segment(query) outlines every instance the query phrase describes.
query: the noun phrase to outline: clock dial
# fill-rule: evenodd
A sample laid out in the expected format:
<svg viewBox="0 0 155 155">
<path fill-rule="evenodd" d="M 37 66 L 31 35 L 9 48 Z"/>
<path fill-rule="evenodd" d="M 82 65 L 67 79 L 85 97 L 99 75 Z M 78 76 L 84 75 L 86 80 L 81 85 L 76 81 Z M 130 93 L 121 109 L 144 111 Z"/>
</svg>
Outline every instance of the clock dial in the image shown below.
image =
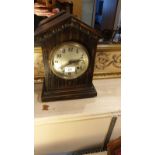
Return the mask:
<svg viewBox="0 0 155 155">
<path fill-rule="evenodd" d="M 82 45 L 78 43 L 72 42 L 67 42 L 58 46 L 51 51 L 50 59 L 49 60 L 49 64 L 52 71 L 55 75 L 61 78 L 66 79 L 73 79 L 77 78 L 83 74 L 87 69 L 89 64 L 89 60 L 86 48 Z"/>
</svg>

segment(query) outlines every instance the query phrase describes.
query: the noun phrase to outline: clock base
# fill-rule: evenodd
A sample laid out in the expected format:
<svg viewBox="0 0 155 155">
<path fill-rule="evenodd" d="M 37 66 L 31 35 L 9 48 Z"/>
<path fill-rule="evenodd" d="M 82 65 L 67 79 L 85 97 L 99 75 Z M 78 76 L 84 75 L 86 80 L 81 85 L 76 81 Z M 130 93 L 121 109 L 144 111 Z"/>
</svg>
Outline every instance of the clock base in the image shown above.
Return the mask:
<svg viewBox="0 0 155 155">
<path fill-rule="evenodd" d="M 61 89 L 46 91 L 45 85 L 45 81 L 43 84 L 42 94 L 41 96 L 42 102 L 46 102 L 53 101 L 62 100 L 77 99 L 88 98 L 97 96 L 97 93 L 95 88 L 93 84 L 89 85 L 91 86 L 76 88 L 74 88 L 70 89 L 72 88 L 64 89 L 66 90 Z"/>
</svg>

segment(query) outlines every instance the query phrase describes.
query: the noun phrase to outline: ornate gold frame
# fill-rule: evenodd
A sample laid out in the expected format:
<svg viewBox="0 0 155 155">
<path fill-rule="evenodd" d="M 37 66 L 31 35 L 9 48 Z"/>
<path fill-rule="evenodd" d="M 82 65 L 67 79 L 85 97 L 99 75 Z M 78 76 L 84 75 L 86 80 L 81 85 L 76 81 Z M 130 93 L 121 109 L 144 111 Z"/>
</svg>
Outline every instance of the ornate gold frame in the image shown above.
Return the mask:
<svg viewBox="0 0 155 155">
<path fill-rule="evenodd" d="M 97 49 L 95 64 L 94 73 L 94 79 L 115 78 L 120 78 L 121 76 L 121 45 L 119 44 L 98 44 Z M 44 67 L 42 61 L 42 51 L 41 47 L 35 47 L 34 50 L 34 75 L 35 83 L 41 83 L 44 77 Z"/>
<path fill-rule="evenodd" d="M 101 44 L 97 46 L 97 50 L 95 63 L 94 74 L 94 79 L 113 78 L 116 78 L 121 77 L 121 45 L 119 44 L 109 44 L 105 45 Z"/>
</svg>

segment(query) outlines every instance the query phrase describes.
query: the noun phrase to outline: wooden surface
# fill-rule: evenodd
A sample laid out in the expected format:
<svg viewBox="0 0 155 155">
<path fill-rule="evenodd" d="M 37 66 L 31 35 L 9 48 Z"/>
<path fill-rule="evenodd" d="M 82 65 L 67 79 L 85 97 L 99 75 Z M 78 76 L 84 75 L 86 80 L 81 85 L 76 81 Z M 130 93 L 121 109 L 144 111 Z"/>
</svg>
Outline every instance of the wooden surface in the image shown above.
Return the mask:
<svg viewBox="0 0 155 155">
<path fill-rule="evenodd" d="M 40 123 L 53 122 L 73 121 L 74 120 L 87 119 L 97 117 L 102 117 L 102 116 L 106 117 L 110 115 L 120 115 L 120 88 L 120 84 L 121 82 L 119 78 L 117 79 L 109 79 L 97 80 L 93 81 L 94 84 L 96 88 L 98 95 L 97 97 L 85 99 L 71 100 L 42 103 L 40 97 L 41 99 L 41 94 L 42 84 L 35 84 L 35 101 L 34 99 L 35 105 L 34 103 L 35 109 L 35 121 L 37 124 Z M 43 105 L 48 105 L 48 110 L 41 110 L 43 109 Z"/>
<path fill-rule="evenodd" d="M 121 153 L 121 137 L 118 138 L 114 140 L 109 142 L 107 146 L 108 154 L 109 155 L 120 155 Z"/>
</svg>

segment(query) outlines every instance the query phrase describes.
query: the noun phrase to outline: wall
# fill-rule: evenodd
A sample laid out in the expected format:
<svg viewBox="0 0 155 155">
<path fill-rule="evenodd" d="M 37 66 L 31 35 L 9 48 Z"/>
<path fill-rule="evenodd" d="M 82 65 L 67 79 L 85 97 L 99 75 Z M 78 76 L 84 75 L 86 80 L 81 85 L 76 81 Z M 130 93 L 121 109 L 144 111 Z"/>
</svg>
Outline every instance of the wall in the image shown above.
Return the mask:
<svg viewBox="0 0 155 155">
<path fill-rule="evenodd" d="M 83 0 L 82 3 L 82 21 L 83 21 L 89 25 L 91 26 L 92 24 L 93 13 L 94 5 L 94 0 Z"/>
<path fill-rule="evenodd" d="M 117 28 L 117 27 L 121 26 L 121 0 L 119 0 L 118 3 L 116 15 L 114 27 L 115 31 Z"/>
<path fill-rule="evenodd" d="M 114 24 L 115 20 L 115 18 L 117 7 L 118 0 L 104 0 L 103 14 L 102 19 L 102 24 L 101 28 L 102 30 L 107 29 L 113 29 Z"/>
</svg>

